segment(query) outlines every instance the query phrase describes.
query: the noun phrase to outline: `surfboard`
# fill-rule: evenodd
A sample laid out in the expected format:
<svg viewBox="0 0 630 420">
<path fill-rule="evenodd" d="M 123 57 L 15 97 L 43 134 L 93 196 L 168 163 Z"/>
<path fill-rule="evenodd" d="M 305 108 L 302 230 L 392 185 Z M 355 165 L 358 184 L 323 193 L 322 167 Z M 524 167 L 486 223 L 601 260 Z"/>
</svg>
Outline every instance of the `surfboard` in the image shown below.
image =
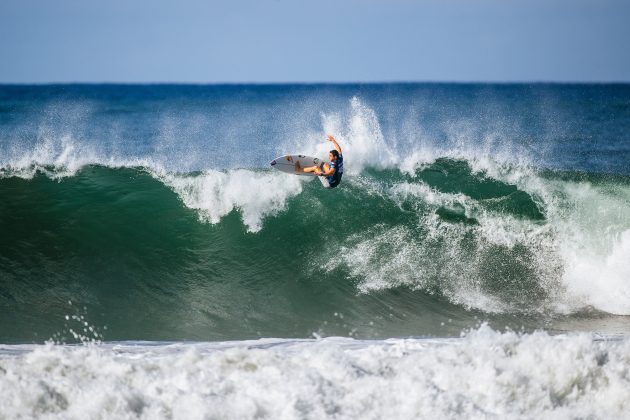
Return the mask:
<svg viewBox="0 0 630 420">
<path fill-rule="evenodd" d="M 296 167 L 296 163 L 299 163 L 299 168 L 318 166 L 322 165 L 324 162 L 319 158 L 303 155 L 286 155 L 277 158 L 271 161 L 270 164 L 274 169 L 287 173 L 296 175 L 305 176 L 317 177 L 325 188 L 330 188 L 327 178 L 323 176 L 318 176 L 311 172 L 306 173 L 301 171 Z"/>
<path fill-rule="evenodd" d="M 303 168 L 305 167 L 320 166 L 323 162 L 318 158 L 302 155 L 286 155 L 277 158 L 271 161 L 270 164 L 274 169 L 287 173 L 304 176 L 318 176 L 311 172 L 307 173 L 299 171 L 295 164 L 299 162 L 299 167 Z"/>
</svg>

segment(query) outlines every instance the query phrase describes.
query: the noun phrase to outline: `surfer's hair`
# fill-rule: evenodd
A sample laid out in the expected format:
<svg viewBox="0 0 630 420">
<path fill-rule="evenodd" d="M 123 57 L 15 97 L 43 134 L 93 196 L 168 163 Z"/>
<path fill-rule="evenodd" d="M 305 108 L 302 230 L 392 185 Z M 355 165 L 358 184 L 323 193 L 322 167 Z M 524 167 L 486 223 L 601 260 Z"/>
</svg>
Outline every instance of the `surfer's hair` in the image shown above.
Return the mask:
<svg viewBox="0 0 630 420">
<path fill-rule="evenodd" d="M 339 152 L 336 150 L 334 149 L 329 152 L 336 158 L 340 157 L 339 156 Z"/>
</svg>

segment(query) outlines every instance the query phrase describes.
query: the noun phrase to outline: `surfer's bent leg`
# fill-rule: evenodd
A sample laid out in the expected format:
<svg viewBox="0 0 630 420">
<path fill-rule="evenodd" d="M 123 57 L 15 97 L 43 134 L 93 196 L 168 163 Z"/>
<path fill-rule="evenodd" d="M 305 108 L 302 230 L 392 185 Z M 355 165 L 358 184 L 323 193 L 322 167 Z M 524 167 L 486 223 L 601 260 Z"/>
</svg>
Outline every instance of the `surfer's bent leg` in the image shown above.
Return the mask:
<svg viewBox="0 0 630 420">
<path fill-rule="evenodd" d="M 302 172 L 308 172 L 306 173 L 314 172 L 320 167 L 316 166 L 313 166 L 311 167 L 306 167 L 301 169 Z"/>
<path fill-rule="evenodd" d="M 324 165 L 326 163 L 322 163 L 319 165 L 308 167 L 306 167 L 302 168 L 299 164 L 299 162 L 295 162 L 295 171 L 298 172 L 308 173 L 319 172 L 323 172 L 326 170 Z"/>
<path fill-rule="evenodd" d="M 298 160 L 295 163 L 295 171 L 298 172 L 307 172 L 305 173 L 315 172 L 318 167 L 316 166 L 302 168 Z"/>
</svg>

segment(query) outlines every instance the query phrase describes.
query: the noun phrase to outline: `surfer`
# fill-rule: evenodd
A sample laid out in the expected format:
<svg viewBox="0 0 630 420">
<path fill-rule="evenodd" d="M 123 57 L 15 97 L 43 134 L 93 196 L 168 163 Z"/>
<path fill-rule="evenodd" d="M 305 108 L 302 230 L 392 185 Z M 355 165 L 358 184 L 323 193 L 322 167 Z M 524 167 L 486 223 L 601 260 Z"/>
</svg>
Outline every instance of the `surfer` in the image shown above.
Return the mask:
<svg viewBox="0 0 630 420">
<path fill-rule="evenodd" d="M 296 171 L 300 172 L 311 172 L 316 174 L 316 175 L 325 177 L 328 182 L 330 188 L 335 188 L 340 184 L 343 173 L 343 160 L 342 149 L 332 135 L 328 134 L 327 139 L 334 144 L 334 149 L 329 152 L 329 157 L 330 163 L 323 163 L 320 165 L 302 168 L 297 161 L 296 164 Z"/>
</svg>

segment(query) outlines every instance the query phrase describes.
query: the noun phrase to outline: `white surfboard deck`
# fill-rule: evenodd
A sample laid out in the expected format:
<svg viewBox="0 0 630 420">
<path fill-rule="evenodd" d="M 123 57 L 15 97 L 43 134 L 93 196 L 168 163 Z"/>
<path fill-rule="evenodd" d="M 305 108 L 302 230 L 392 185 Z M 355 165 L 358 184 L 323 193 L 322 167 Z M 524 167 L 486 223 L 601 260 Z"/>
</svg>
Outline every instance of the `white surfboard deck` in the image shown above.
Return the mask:
<svg viewBox="0 0 630 420">
<path fill-rule="evenodd" d="M 303 155 L 286 155 L 277 158 L 271 161 L 270 164 L 273 168 L 286 173 L 303 176 L 318 177 L 320 181 L 325 188 L 330 188 L 327 178 L 322 176 L 318 176 L 311 172 L 304 173 L 298 168 L 317 166 L 321 166 L 324 162 L 319 158 Z M 299 167 L 295 167 L 297 162 L 299 162 Z"/>
</svg>

